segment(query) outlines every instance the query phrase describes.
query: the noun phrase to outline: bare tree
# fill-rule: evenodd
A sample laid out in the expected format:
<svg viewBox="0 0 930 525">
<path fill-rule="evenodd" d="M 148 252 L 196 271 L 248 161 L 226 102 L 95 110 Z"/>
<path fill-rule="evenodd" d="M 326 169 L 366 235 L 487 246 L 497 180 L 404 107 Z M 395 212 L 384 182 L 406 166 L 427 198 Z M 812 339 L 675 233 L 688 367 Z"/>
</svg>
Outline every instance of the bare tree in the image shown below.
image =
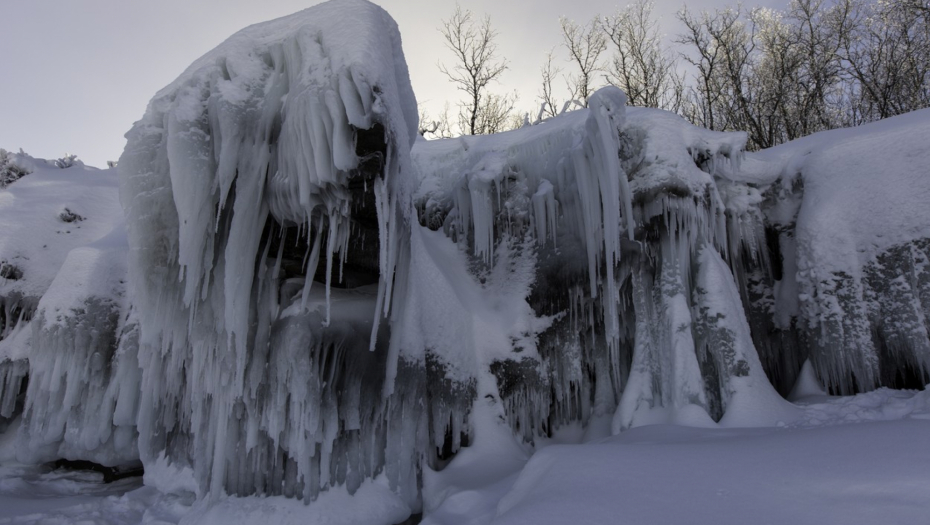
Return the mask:
<svg viewBox="0 0 930 525">
<path fill-rule="evenodd" d="M 421 108 L 419 112 L 419 127 L 418 131 L 421 136 L 432 138 L 451 138 L 453 135 L 449 115 L 450 108 L 448 102 L 446 102 L 443 111 L 436 120 L 433 120 L 427 111 Z"/>
<path fill-rule="evenodd" d="M 577 73 L 568 76 L 568 85 L 572 98 L 579 100 L 583 105 L 587 107 L 587 100 L 595 88 L 594 84 L 597 72 L 601 71 L 600 56 L 606 49 L 607 45 L 606 38 L 600 27 L 599 16 L 593 19 L 585 25 L 581 25 L 563 16 L 560 20 L 563 39 L 563 44 L 569 52 L 571 62 L 577 67 Z"/>
<path fill-rule="evenodd" d="M 507 114 L 512 109 L 514 101 L 507 96 L 491 96 L 488 92 L 489 85 L 500 77 L 507 68 L 507 60 L 497 59 L 495 38 L 498 34 L 491 28 L 490 17 L 486 15 L 479 21 L 475 21 L 470 10 L 463 10 L 457 5 L 450 19 L 444 21 L 439 29 L 445 40 L 446 46 L 455 54 L 455 62 L 451 68 L 444 64 L 439 63 L 439 69 L 458 89 L 466 93 L 466 100 L 459 104 L 460 109 L 458 118 L 460 127 L 463 132 L 472 135 L 493 132 L 493 123 L 506 120 Z M 505 110 L 504 114 L 494 113 Z"/>
<path fill-rule="evenodd" d="M 884 118 L 921 108 L 930 106 L 930 5 L 924 0 L 908 0 L 882 1 L 865 4 L 852 0 L 855 23 L 850 25 L 854 28 L 846 34 L 842 44 L 842 53 L 850 75 L 856 82 L 855 104 L 858 117 L 864 121 Z"/>
<path fill-rule="evenodd" d="M 743 19 L 741 8 L 718 10 L 713 13 L 703 12 L 697 17 L 684 10 L 678 14 L 688 31 L 677 41 L 691 46 L 696 54 L 682 54 L 683 58 L 697 69 L 696 84 L 691 93 L 690 116 L 695 118 L 697 124 L 716 130 L 743 130 L 749 134 L 749 147 L 764 148 L 778 144 L 777 119 L 771 106 L 771 91 L 764 75 L 759 75 L 758 67 L 761 55 L 757 26 Z"/>
<path fill-rule="evenodd" d="M 559 103 L 554 94 L 553 83 L 556 78 L 561 72 L 561 68 L 554 65 L 554 50 L 550 50 L 546 57 L 546 61 L 544 65 L 541 69 L 541 91 L 538 98 L 541 103 L 541 111 L 540 118 L 545 116 L 552 117 L 558 114 Z"/>
<path fill-rule="evenodd" d="M 681 107 L 685 81 L 677 72 L 675 57 L 663 47 L 656 22 L 652 17 L 654 3 L 650 0 L 635 0 L 637 1 L 620 10 L 612 16 L 606 17 L 602 20 L 603 29 L 612 44 L 614 53 L 606 72 L 608 81 L 624 90 L 627 95 L 630 105 L 660 108 L 678 112 Z"/>
<path fill-rule="evenodd" d="M 488 93 L 484 98 L 475 117 L 475 128 L 478 134 L 492 134 L 510 130 L 522 125 L 523 118 L 513 112 L 517 97 L 516 93 L 501 95 Z M 460 120 L 460 127 L 467 123 Z"/>
<path fill-rule="evenodd" d="M 851 2 L 843 0 L 827 6 L 823 0 L 796 0 L 790 4 L 785 16 L 796 50 L 798 67 L 794 80 L 784 125 L 785 140 L 790 140 L 819 131 L 844 125 L 841 107 L 844 102 L 844 69 L 840 55 L 844 36 L 852 30 L 854 23 L 851 17 Z"/>
<path fill-rule="evenodd" d="M 740 8 L 703 12 L 699 17 L 684 11 L 678 14 L 688 31 L 677 40 L 689 46 L 693 52 L 681 55 L 698 71 L 683 112 L 697 124 L 720 130 L 742 130 L 748 132 L 752 148 L 765 148 L 822 130 L 848 125 L 852 96 L 840 51 L 857 21 L 852 17 L 850 6 L 858 0 L 837 0 L 830 5 L 824 0 L 794 0 L 784 12 L 761 8 L 751 11 L 746 18 Z"/>
<path fill-rule="evenodd" d="M 677 14 L 679 19 L 684 25 L 687 31 L 676 39 L 677 43 L 693 48 L 694 54 L 682 53 L 681 57 L 695 69 L 695 82 L 691 89 L 689 103 L 689 116 L 695 124 L 714 130 L 726 129 L 726 118 L 720 114 L 727 100 L 726 85 L 725 54 L 722 50 L 723 46 L 715 34 L 725 33 L 727 28 L 735 24 L 738 17 L 733 11 L 719 12 L 712 16 L 706 10 L 698 17 L 685 8 Z"/>
<path fill-rule="evenodd" d="M 459 106 L 458 126 L 464 133 L 491 133 L 515 127 L 522 121 L 557 115 L 560 105 L 553 88 L 559 77 L 565 78 L 569 95 L 562 112 L 576 100 L 585 105 L 601 75 L 627 93 L 630 104 L 675 110 L 697 125 L 717 130 L 738 130 L 748 132 L 750 149 L 765 148 L 822 130 L 862 123 L 930 106 L 930 3 L 926 0 L 792 0 L 784 10 L 728 8 L 694 14 L 685 9 L 677 14 L 686 29 L 677 39 L 680 59 L 690 66 L 694 76 L 679 74 L 676 56 L 663 46 L 653 14 L 654 0 L 637 0 L 612 15 L 581 24 L 563 17 L 560 21 L 564 47 L 568 52 L 568 75 L 555 65 L 555 53 L 550 51 L 541 70 L 540 108 L 531 115 L 514 115 L 515 95 L 495 95 L 487 88 L 507 67 L 506 62 L 495 58 L 494 33 L 487 17 L 476 24 L 470 12 L 459 9 L 440 29 L 458 61 L 454 68 L 440 68 L 469 98 Z M 611 55 L 609 62 L 602 59 L 609 46 Z"/>
</svg>

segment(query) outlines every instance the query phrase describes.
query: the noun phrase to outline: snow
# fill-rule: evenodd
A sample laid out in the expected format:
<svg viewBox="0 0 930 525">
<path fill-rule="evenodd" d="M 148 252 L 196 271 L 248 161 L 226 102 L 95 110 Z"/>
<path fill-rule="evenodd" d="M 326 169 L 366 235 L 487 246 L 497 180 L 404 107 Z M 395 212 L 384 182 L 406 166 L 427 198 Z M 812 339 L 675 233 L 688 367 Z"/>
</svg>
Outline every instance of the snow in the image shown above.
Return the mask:
<svg viewBox="0 0 930 525">
<path fill-rule="evenodd" d="M 0 523 L 67 523 L 66 515 L 72 517 L 75 523 L 82 519 L 91 520 L 95 511 L 125 493 L 139 488 L 140 484 L 136 479 L 123 480 L 107 485 L 101 483 L 101 474 L 80 472 L 56 471 L 28 466 L 2 466 L 0 472 Z M 106 522 L 117 524 L 138 522 L 138 512 L 116 512 L 112 509 L 109 513 L 113 519 Z"/>
<path fill-rule="evenodd" d="M 760 428 L 700 428 L 671 425 L 640 426 L 617 436 L 584 441 L 581 433 L 568 429 L 528 458 L 524 449 L 506 447 L 473 454 L 467 449 L 440 473 L 429 472 L 425 479 L 429 503 L 423 524 L 434 525 L 529 523 L 544 525 L 575 521 L 587 523 L 613 523 L 620 517 L 639 523 L 691 523 L 695 521 L 721 523 L 922 523 L 927 513 L 926 487 L 930 477 L 924 467 L 930 456 L 924 444 L 930 423 L 930 399 L 927 392 L 881 390 L 849 397 L 823 397 L 802 401 L 803 416 L 792 426 Z M 310 506 L 280 497 L 224 498 L 215 503 L 164 495 L 129 480 L 108 486 L 83 473 L 40 472 L 28 467 L 4 467 L 0 472 L 0 523 L 96 523 L 119 524 L 152 523 L 223 523 L 227 524 L 284 523 L 392 524 L 404 520 L 404 508 L 380 481 L 366 483 L 353 497 L 341 490 L 328 491 Z"/>
<path fill-rule="evenodd" d="M 787 399 L 793 402 L 800 399 L 813 396 L 826 396 L 827 393 L 815 373 L 812 365 L 810 361 L 806 360 L 803 365 L 795 384 L 788 396 Z"/>
<path fill-rule="evenodd" d="M 416 140 L 416 108 L 395 24 L 383 10 L 363 0 L 337 0 L 241 31 L 203 57 L 157 95 L 127 136 L 129 142 L 116 170 L 95 170 L 78 162 L 65 170 L 23 154 L 3 157 L 28 174 L 0 190 L 0 523 L 398 523 L 421 514 L 426 524 L 613 522 L 621 515 L 635 522 L 833 522 L 919 521 L 925 516 L 927 391 L 893 390 L 923 386 L 930 377 L 930 220 L 926 110 L 859 128 L 822 133 L 766 151 L 745 153 L 746 134 L 704 131 L 665 111 L 626 107 L 626 95 L 612 86 L 596 92 L 584 108 L 498 135 L 433 141 Z M 102 486 L 92 474 L 51 470 L 61 457 L 112 466 L 144 465 L 143 479 Z"/>
<path fill-rule="evenodd" d="M 0 240 L 0 259 L 23 270 L 23 278 L 15 280 L 2 279 L 0 294 L 8 296 L 15 294 L 35 298 L 45 297 L 49 288 L 72 250 L 92 243 L 106 236 L 116 224 L 121 223 L 122 210 L 118 202 L 116 173 L 112 170 L 99 170 L 78 165 L 65 169 L 60 169 L 30 158 L 28 164 L 33 172 L 12 184 L 0 193 L 0 228 L 4 233 Z M 48 296 L 47 301 L 59 307 L 72 306 L 75 297 L 63 290 Z M 84 219 L 67 223 L 60 217 L 66 208 Z M 86 286 L 94 286 L 97 281 L 91 281 Z"/>
<path fill-rule="evenodd" d="M 551 447 L 537 452 L 499 504 L 493 524 L 613 523 L 620 517 L 633 523 L 716 523 L 725 524 L 770 523 L 818 524 L 919 523 L 927 518 L 925 462 L 929 459 L 924 445 L 927 421 L 912 419 L 879 424 L 867 423 L 853 427 L 831 427 L 813 430 L 717 430 L 672 426 L 641 427 L 597 444 Z"/>
<path fill-rule="evenodd" d="M 798 238 L 811 264 L 823 269 L 858 274 L 865 264 L 889 247 L 925 237 L 930 215 L 923 198 L 930 190 L 930 181 L 926 169 L 930 156 L 923 139 L 930 130 L 930 110 L 925 109 L 853 128 L 824 131 L 753 155 L 786 178 L 798 172 L 803 180 L 805 197 L 798 216 Z"/>
<path fill-rule="evenodd" d="M 215 504 L 198 503 L 177 523 L 181 524 L 224 525 L 267 523 L 286 525 L 296 525 L 310 523 L 325 523 L 329 525 L 391 525 L 402 522 L 409 516 L 410 508 L 383 483 L 366 482 L 352 496 L 344 489 L 330 490 L 309 506 L 299 501 L 282 498 L 266 498 L 254 497 L 225 499 Z"/>
</svg>

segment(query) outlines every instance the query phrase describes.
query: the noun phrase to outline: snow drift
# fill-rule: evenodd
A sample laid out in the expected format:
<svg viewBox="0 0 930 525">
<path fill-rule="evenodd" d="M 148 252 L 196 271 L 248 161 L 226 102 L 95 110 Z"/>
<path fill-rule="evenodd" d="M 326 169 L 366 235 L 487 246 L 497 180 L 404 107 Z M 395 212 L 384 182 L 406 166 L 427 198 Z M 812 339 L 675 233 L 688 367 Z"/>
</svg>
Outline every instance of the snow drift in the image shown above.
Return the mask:
<svg viewBox="0 0 930 525">
<path fill-rule="evenodd" d="M 330 487 L 350 493 L 385 484 L 397 499 L 383 504 L 421 511 L 423 482 L 466 446 L 473 457 L 523 453 L 562 426 L 612 420 L 614 433 L 652 423 L 737 426 L 773 425 L 802 417 L 786 400 L 804 365 L 803 391 L 816 391 L 818 380 L 836 393 L 924 385 L 930 365 L 930 214 L 922 201 L 930 192 L 930 153 L 921 139 L 930 133 L 930 112 L 922 111 L 855 129 L 823 133 L 755 154 L 744 151 L 746 134 L 703 131 L 664 111 L 626 107 L 626 96 L 615 87 L 596 91 L 585 108 L 499 135 L 428 141 L 416 137 L 417 112 L 395 24 L 383 10 L 363 0 L 341 0 L 243 30 L 203 57 L 155 97 L 131 131 L 119 166 L 119 210 L 114 172 L 76 166 L 62 171 L 21 155 L 0 200 L 0 382 L 0 432 L 16 433 L 19 460 L 84 459 L 111 466 L 142 460 L 147 483 L 166 491 L 209 496 L 283 495 L 311 502 Z"/>
</svg>

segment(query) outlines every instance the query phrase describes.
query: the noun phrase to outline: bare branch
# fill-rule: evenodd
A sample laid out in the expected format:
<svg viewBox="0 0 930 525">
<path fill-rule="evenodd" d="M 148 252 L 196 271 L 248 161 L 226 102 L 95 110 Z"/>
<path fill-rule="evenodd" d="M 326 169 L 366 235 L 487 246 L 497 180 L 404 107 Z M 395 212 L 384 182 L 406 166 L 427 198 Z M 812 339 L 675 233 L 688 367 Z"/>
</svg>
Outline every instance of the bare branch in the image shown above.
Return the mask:
<svg viewBox="0 0 930 525">
<path fill-rule="evenodd" d="M 607 41 L 600 27 L 599 17 L 595 17 L 587 24 L 583 26 L 563 16 L 560 20 L 563 39 L 563 44 L 568 51 L 572 62 L 577 68 L 577 73 L 569 76 L 568 81 L 571 97 L 581 100 L 586 107 L 588 98 L 594 90 L 595 74 L 601 70 L 600 56 L 606 49 Z"/>
<path fill-rule="evenodd" d="M 505 59 L 497 60 L 495 38 L 497 34 L 491 27 L 489 16 L 483 17 L 479 23 L 475 21 L 470 10 L 463 10 L 457 5 L 450 19 L 442 21 L 439 31 L 444 37 L 446 46 L 455 56 L 454 66 L 450 67 L 443 63 L 439 63 L 439 69 L 458 89 L 466 94 L 466 100 L 460 104 L 459 125 L 465 133 L 474 135 L 487 132 L 480 125 L 481 113 L 489 110 L 482 107 L 492 102 L 486 90 L 490 83 L 497 80 L 508 67 Z"/>
</svg>

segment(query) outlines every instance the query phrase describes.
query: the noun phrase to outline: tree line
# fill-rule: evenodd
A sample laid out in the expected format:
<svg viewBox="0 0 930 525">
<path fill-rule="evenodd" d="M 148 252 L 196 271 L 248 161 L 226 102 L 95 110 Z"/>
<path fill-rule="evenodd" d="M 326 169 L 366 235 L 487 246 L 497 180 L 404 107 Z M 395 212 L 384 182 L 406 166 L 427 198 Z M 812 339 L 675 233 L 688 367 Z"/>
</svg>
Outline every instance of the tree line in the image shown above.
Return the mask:
<svg viewBox="0 0 930 525">
<path fill-rule="evenodd" d="M 739 130 L 748 132 L 750 149 L 766 148 L 819 131 L 861 124 L 930 106 L 930 0 L 794 0 L 783 10 L 735 7 L 693 13 L 686 8 L 676 14 L 684 29 L 670 44 L 661 39 L 651 0 L 638 0 L 608 16 L 596 16 L 586 23 L 560 18 L 561 47 L 550 52 L 540 70 L 539 91 L 536 95 L 537 110 L 530 114 L 517 111 L 517 94 L 500 94 L 494 91 L 509 63 L 498 54 L 495 31 L 488 16 L 478 17 L 458 5 L 450 18 L 443 20 L 439 30 L 454 59 L 440 64 L 440 70 L 463 94 L 452 117 L 448 104 L 437 120 L 421 113 L 421 134 L 430 137 L 495 133 L 540 121 L 586 102 L 591 92 L 610 83 L 626 91 L 630 105 L 659 108 L 675 112 L 694 124 L 714 130 Z M 556 94 L 560 82 L 567 88 L 568 98 L 561 101 Z"/>
</svg>

